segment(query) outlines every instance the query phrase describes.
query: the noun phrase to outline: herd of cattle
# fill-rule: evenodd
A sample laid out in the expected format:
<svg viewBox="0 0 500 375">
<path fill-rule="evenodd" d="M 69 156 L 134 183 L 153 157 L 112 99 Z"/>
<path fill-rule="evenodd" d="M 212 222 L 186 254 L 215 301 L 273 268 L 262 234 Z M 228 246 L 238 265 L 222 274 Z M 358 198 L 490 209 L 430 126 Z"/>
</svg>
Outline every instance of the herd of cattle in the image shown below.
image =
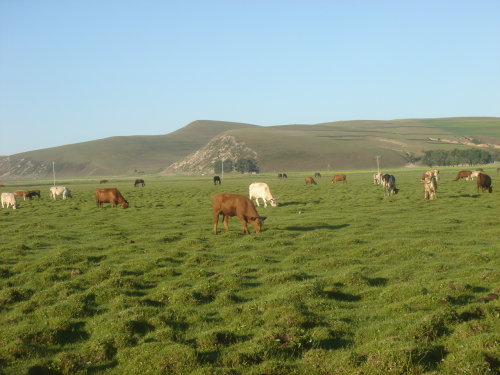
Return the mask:
<svg viewBox="0 0 500 375">
<path fill-rule="evenodd" d="M 216 193 L 212 199 L 212 208 L 213 230 L 216 235 L 219 218 L 222 214 L 224 228 L 228 230 L 228 221 L 230 217 L 237 216 L 241 221 L 244 233 L 249 233 L 247 224 L 251 224 L 257 234 L 259 232 L 266 217 L 258 215 L 253 200 L 254 198 L 256 206 L 260 207 L 259 198 L 266 208 L 268 203 L 273 207 L 277 207 L 277 199 L 272 196 L 269 186 L 265 183 L 257 182 L 249 185 L 249 197 L 240 194 L 228 193 Z M 103 203 L 109 203 L 114 207 L 121 205 L 124 209 L 130 205 L 117 188 L 96 188 L 94 193 L 97 207 L 102 207 Z M 475 178 L 477 182 L 477 190 L 487 191 L 492 194 L 491 177 L 479 170 L 474 171 L 459 171 L 454 181 L 462 179 L 471 180 Z M 437 199 L 437 182 L 439 178 L 439 170 L 435 169 L 426 172 L 421 176 L 421 181 L 424 185 L 424 199 Z M 1 200 L 2 208 L 17 208 L 16 197 L 20 197 L 32 199 L 36 196 L 39 200 L 41 196 L 40 190 L 23 191 L 19 190 L 11 193 L 5 192 L 1 194 Z M 384 195 L 395 195 L 400 191 L 396 186 L 396 178 L 392 174 L 374 173 L 373 178 L 373 184 L 384 186 Z M 72 197 L 71 191 L 63 186 L 52 186 L 50 190 L 50 196 L 55 200 L 59 194 L 64 199 Z M 347 176 L 343 174 L 337 174 L 331 179 L 332 183 L 342 182 L 347 184 Z M 317 185 L 313 177 L 307 176 L 304 181 L 306 185 Z M 139 179 L 134 182 L 134 188 L 140 185 L 145 186 L 144 180 Z M 214 184 L 221 184 L 220 176 L 214 176 Z M 279 174 L 278 178 L 287 178 L 285 174 Z M 314 177 L 321 178 L 321 173 L 316 173 Z M 106 183 L 108 180 L 101 180 L 100 183 Z"/>
</svg>

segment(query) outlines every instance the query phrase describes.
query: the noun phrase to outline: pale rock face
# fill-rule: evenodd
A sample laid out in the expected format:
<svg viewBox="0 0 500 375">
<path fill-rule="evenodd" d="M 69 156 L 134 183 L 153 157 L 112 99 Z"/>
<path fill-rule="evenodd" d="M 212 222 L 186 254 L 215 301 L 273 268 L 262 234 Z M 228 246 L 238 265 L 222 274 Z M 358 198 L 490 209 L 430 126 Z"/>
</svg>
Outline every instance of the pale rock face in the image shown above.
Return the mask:
<svg viewBox="0 0 500 375">
<path fill-rule="evenodd" d="M 174 163 L 167 167 L 162 174 L 179 173 L 201 174 L 206 173 L 213 173 L 213 165 L 216 161 L 227 160 L 232 160 L 234 164 L 240 158 L 246 157 L 256 159 L 258 153 L 246 146 L 244 142 L 237 140 L 233 135 L 223 135 L 212 140 L 205 146 L 181 161 Z"/>
</svg>

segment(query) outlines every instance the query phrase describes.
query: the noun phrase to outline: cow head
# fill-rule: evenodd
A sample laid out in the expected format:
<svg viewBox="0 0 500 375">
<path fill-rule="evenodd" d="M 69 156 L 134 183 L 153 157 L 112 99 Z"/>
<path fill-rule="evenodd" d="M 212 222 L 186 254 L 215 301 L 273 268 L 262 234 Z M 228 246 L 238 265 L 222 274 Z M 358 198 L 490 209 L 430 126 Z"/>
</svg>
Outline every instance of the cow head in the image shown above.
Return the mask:
<svg viewBox="0 0 500 375">
<path fill-rule="evenodd" d="M 257 216 L 259 217 L 251 217 L 250 216 L 249 221 L 252 225 L 256 233 L 258 233 L 260 232 L 264 221 L 267 217 Z"/>
<path fill-rule="evenodd" d="M 122 206 L 124 209 L 129 207 L 129 203 L 128 202 L 124 200 L 122 203 Z"/>
<path fill-rule="evenodd" d="M 274 199 L 270 199 L 269 202 L 271 206 L 276 207 L 277 205 L 277 200 L 279 199 L 275 198 L 272 198 Z"/>
</svg>

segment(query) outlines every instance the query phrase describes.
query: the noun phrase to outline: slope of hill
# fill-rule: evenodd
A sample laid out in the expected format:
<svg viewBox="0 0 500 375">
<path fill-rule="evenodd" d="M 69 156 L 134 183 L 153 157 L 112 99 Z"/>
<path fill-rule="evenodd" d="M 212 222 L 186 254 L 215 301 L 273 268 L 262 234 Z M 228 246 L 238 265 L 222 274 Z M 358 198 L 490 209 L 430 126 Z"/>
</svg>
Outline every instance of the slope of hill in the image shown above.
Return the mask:
<svg viewBox="0 0 500 375">
<path fill-rule="evenodd" d="M 384 167 L 395 167 L 404 166 L 412 156 L 421 156 L 426 150 L 479 147 L 500 150 L 500 118 L 477 118 L 410 119 L 386 121 L 352 121 L 334 122 L 311 125 L 284 125 L 264 127 L 250 124 L 214 121 L 195 121 L 176 131 L 165 135 L 115 137 L 12 155 L 0 159 L 0 178 L 34 177 L 41 178 L 51 176 L 54 161 L 58 176 L 94 176 L 131 174 L 138 171 L 149 173 L 211 173 L 214 160 L 222 158 L 235 160 L 241 156 L 252 156 L 257 158 L 261 171 L 302 170 L 336 170 L 374 168 L 376 155 L 381 156 Z"/>
</svg>

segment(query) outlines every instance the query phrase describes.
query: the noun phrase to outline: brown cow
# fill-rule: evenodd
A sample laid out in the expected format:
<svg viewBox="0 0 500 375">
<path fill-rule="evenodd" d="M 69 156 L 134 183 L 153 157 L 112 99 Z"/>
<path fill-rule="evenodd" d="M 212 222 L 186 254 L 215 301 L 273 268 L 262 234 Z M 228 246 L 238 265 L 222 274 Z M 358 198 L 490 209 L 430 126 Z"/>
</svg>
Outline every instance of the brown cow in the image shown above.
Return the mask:
<svg viewBox="0 0 500 375">
<path fill-rule="evenodd" d="M 463 170 L 458 172 L 456 177 L 454 181 L 465 178 L 467 180 L 472 180 L 471 174 L 473 173 L 472 171 L 468 170 Z"/>
<path fill-rule="evenodd" d="M 15 197 L 23 197 L 23 200 L 26 200 L 26 198 L 29 194 L 29 192 L 27 191 L 14 191 L 13 193 Z"/>
<path fill-rule="evenodd" d="M 347 183 L 346 176 L 345 174 L 338 174 L 334 176 L 331 181 L 333 182 L 331 183 L 336 183 L 342 181 L 345 183 Z"/>
<path fill-rule="evenodd" d="M 229 231 L 228 224 L 229 217 L 237 216 L 241 221 L 243 229 L 243 233 L 249 234 L 247 223 L 251 223 L 256 233 L 259 233 L 262 227 L 263 222 L 267 217 L 261 217 L 257 212 L 253 202 L 247 197 L 239 194 L 227 193 L 218 193 L 213 196 L 212 201 L 214 234 L 217 234 L 217 228 L 219 219 L 219 215 L 223 214 L 223 224 L 225 229 Z"/>
<path fill-rule="evenodd" d="M 116 207 L 119 204 L 121 204 L 123 208 L 128 208 L 129 204 L 124 198 L 117 188 L 111 188 L 101 189 L 97 188 L 95 191 L 95 196 L 97 204 L 97 207 L 101 208 L 103 203 L 111 203 L 112 207 Z"/>
<path fill-rule="evenodd" d="M 316 185 L 317 184 L 313 178 L 314 177 L 309 176 L 307 177 L 305 177 L 305 181 L 306 185 L 309 184 L 314 185 L 312 184 Z"/>
<path fill-rule="evenodd" d="M 31 200 L 33 197 L 37 196 L 39 200 L 41 198 L 41 194 L 40 190 L 30 190 L 32 191 L 28 191 L 27 197 Z"/>
<path fill-rule="evenodd" d="M 477 176 L 477 189 L 479 193 L 479 189 L 480 187 L 483 192 L 486 190 L 490 193 L 492 193 L 491 180 L 490 176 L 486 174 L 482 173 L 479 173 Z"/>
</svg>

